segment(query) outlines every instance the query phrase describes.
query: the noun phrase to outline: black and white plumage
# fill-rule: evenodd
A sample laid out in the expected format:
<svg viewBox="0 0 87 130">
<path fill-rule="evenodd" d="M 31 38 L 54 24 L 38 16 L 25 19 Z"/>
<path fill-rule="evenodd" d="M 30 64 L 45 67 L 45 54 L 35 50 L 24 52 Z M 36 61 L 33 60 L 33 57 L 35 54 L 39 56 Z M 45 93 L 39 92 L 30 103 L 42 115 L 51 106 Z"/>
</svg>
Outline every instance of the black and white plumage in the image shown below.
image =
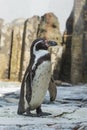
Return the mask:
<svg viewBox="0 0 87 130">
<path fill-rule="evenodd" d="M 40 38 L 41 39 L 37 39 L 34 41 L 33 42 L 31 46 L 30 57 L 30 62 L 25 73 L 22 83 L 21 88 L 19 104 L 18 109 L 18 114 L 22 114 L 26 112 L 29 116 L 30 114 L 31 116 L 30 111 L 36 109 L 37 115 L 39 115 L 39 116 L 43 114 L 41 109 L 41 105 L 44 99 L 46 93 L 49 86 L 49 84 L 51 76 L 51 67 L 50 54 L 48 50 L 49 46 L 53 46 L 57 45 L 56 42 L 52 41 L 48 41 L 44 39 Z"/>
</svg>

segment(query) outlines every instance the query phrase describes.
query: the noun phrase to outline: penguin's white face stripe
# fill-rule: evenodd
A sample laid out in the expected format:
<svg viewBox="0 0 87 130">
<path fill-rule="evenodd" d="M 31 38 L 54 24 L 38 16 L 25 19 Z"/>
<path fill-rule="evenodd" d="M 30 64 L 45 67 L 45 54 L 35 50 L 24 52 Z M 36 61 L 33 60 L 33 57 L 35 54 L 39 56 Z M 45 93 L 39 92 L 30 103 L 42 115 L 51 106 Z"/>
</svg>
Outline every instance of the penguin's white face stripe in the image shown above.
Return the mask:
<svg viewBox="0 0 87 130">
<path fill-rule="evenodd" d="M 37 62 L 39 58 L 49 53 L 47 50 L 38 50 L 40 51 L 36 51 L 35 54 L 35 60 L 33 65 L 32 68 L 33 69 Z"/>
<path fill-rule="evenodd" d="M 36 50 L 36 48 L 37 44 L 43 41 L 44 40 L 40 40 L 40 41 L 36 43 L 33 49 L 33 53 L 35 56 L 35 60 L 33 65 L 32 68 L 33 69 L 39 58 L 47 54 L 49 54 L 49 51 L 47 50 Z"/>
</svg>

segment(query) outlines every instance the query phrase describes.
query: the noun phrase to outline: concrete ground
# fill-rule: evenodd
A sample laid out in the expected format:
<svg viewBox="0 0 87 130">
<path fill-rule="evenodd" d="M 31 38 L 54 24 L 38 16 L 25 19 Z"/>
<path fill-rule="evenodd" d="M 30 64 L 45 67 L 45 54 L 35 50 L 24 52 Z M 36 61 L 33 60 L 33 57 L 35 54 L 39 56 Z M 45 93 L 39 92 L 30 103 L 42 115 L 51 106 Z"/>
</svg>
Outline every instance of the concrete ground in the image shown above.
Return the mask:
<svg viewBox="0 0 87 130">
<path fill-rule="evenodd" d="M 49 94 L 47 93 L 46 95 L 43 103 L 42 106 L 43 111 L 48 112 L 50 112 L 52 115 L 41 117 L 31 117 L 21 116 L 17 115 L 17 111 L 19 96 L 20 87 L 20 83 L 8 82 L 0 82 L 0 130 L 87 130 L 87 84 L 83 85 L 74 86 L 70 85 L 66 85 L 58 86 L 57 89 L 57 96 L 55 102 L 50 102 L 49 99 Z M 35 112 L 34 110 L 33 114 Z"/>
</svg>

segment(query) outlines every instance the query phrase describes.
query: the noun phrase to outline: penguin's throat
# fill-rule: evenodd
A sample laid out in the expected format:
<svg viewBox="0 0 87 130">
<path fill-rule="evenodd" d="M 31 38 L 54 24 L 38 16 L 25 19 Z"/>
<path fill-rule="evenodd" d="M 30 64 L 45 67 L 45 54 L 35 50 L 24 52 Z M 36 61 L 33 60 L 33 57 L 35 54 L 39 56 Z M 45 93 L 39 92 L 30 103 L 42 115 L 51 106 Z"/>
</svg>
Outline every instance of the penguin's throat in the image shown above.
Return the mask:
<svg viewBox="0 0 87 130">
<path fill-rule="evenodd" d="M 39 51 L 34 51 L 35 59 L 38 59 L 42 57 L 47 54 L 49 54 L 49 51 L 47 50 L 37 50 Z"/>
<path fill-rule="evenodd" d="M 32 70 L 34 68 L 40 58 L 45 56 L 46 55 L 50 55 L 48 50 L 38 50 L 40 51 L 35 51 L 34 56 L 35 56 L 34 63 L 32 67 Z"/>
</svg>

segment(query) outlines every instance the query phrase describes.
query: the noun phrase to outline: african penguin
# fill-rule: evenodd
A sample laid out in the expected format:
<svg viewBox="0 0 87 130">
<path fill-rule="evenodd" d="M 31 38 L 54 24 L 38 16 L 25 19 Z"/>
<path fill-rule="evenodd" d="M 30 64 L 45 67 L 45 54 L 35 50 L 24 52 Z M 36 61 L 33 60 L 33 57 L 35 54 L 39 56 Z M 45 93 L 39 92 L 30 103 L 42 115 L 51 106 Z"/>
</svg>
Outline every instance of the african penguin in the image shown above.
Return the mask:
<svg viewBox="0 0 87 130">
<path fill-rule="evenodd" d="M 41 105 L 44 99 L 46 93 L 48 89 L 51 76 L 51 57 L 49 52 L 48 49 L 51 46 L 56 46 L 57 44 L 56 42 L 52 41 L 47 41 L 47 40 L 43 38 L 39 38 L 34 41 L 33 42 L 31 46 L 30 55 L 30 62 L 27 68 L 24 76 L 23 79 L 21 86 L 20 96 L 17 114 L 22 114 L 26 113 L 26 114 L 31 116 L 32 114 L 31 115 L 30 111 L 36 109 L 37 116 L 40 116 L 44 114 L 41 109 Z"/>
</svg>

